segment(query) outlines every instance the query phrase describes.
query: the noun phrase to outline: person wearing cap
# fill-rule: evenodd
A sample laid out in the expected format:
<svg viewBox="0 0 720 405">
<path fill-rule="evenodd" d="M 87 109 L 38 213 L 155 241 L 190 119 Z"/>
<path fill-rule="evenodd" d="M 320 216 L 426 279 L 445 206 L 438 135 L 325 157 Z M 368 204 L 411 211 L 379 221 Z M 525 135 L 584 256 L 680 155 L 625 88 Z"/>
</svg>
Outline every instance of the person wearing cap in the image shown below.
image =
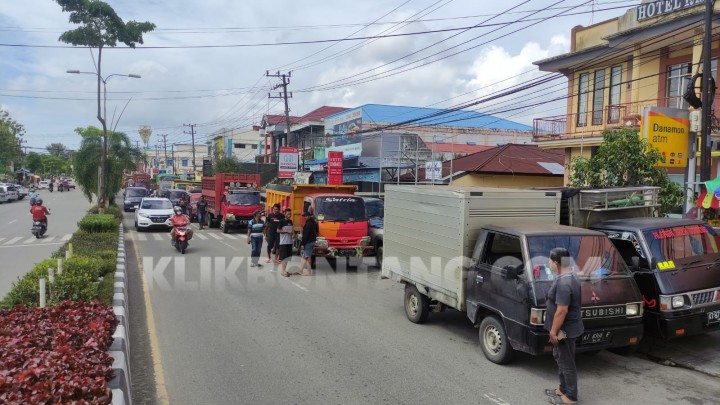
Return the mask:
<svg viewBox="0 0 720 405">
<path fill-rule="evenodd" d="M 303 226 L 301 239 L 302 255 L 303 259 L 301 267 L 298 273 L 300 275 L 305 275 L 312 276 L 312 258 L 316 240 L 319 232 L 318 224 L 310 211 L 304 211 L 302 215 L 306 221 Z M 304 270 L 307 266 L 307 271 Z"/>
</svg>

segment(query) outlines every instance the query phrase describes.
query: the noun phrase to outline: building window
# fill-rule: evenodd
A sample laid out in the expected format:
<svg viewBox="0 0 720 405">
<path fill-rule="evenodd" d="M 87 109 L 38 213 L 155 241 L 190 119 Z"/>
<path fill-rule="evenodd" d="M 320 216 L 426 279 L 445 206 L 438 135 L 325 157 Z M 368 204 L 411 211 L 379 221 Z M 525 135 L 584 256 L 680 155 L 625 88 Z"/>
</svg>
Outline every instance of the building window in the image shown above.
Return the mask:
<svg viewBox="0 0 720 405">
<path fill-rule="evenodd" d="M 239 149 L 245 149 L 246 147 L 246 145 L 242 143 L 235 143 L 234 146 L 234 148 Z"/>
<path fill-rule="evenodd" d="M 682 97 L 683 92 L 684 93 L 691 78 L 691 63 L 682 63 L 668 66 L 667 81 L 667 107 L 674 108 L 687 109 L 689 105 Z"/>
<path fill-rule="evenodd" d="M 577 127 L 582 127 L 587 125 L 588 102 L 589 92 L 589 73 L 584 73 L 579 75 L 578 99 L 577 122 Z"/>
<path fill-rule="evenodd" d="M 622 76 L 622 66 L 615 66 L 611 68 L 609 95 L 609 103 L 610 107 L 608 113 L 608 123 L 619 123 L 620 121 L 621 88 Z"/>
<path fill-rule="evenodd" d="M 183 167 L 187 167 L 188 165 L 188 159 L 182 159 L 181 162 L 181 166 Z"/>
<path fill-rule="evenodd" d="M 601 70 L 596 70 L 594 74 L 593 108 L 592 117 L 592 125 L 601 125 L 602 122 L 604 103 L 605 75 L 605 70 L 603 69 Z"/>
</svg>

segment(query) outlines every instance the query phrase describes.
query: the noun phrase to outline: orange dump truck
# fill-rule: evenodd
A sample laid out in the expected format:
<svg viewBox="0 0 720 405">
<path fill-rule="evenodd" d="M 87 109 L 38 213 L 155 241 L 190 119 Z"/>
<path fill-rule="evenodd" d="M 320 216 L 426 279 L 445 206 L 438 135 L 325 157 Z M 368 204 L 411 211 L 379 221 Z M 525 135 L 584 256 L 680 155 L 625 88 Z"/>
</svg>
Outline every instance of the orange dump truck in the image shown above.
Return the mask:
<svg viewBox="0 0 720 405">
<path fill-rule="evenodd" d="M 299 248 L 299 235 L 304 224 L 302 212 L 309 211 L 316 217 L 319 228 L 319 234 L 314 251 L 315 256 L 326 257 L 347 257 L 370 256 L 374 255 L 374 249 L 371 245 L 368 233 L 369 227 L 363 198 L 353 195 L 358 188 L 353 185 L 319 185 L 309 184 L 281 185 L 271 184 L 266 187 L 266 212 L 270 213 L 274 204 L 279 203 L 282 211 L 288 207 L 292 210 L 292 219 L 297 236 L 294 245 Z"/>
</svg>

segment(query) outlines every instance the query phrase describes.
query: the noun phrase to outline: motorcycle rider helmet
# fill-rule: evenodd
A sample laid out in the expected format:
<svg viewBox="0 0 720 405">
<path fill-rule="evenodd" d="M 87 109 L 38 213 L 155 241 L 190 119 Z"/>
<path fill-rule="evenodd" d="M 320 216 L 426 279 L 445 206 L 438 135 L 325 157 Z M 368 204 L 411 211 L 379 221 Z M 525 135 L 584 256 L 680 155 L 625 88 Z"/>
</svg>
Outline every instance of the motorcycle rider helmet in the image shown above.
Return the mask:
<svg viewBox="0 0 720 405">
<path fill-rule="evenodd" d="M 174 206 L 174 212 L 179 215 L 180 214 L 182 214 L 182 208 L 179 206 Z"/>
<path fill-rule="evenodd" d="M 35 201 L 36 205 L 42 205 L 43 203 L 43 202 L 42 198 L 37 198 Z"/>
</svg>

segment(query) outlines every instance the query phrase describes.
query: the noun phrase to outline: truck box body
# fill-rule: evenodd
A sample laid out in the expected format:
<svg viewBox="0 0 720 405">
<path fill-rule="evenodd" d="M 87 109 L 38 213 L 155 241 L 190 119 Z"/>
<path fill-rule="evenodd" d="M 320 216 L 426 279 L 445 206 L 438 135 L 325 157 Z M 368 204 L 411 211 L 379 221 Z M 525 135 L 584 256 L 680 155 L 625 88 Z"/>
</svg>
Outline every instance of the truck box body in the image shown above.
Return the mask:
<svg viewBox="0 0 720 405">
<path fill-rule="evenodd" d="M 232 227 L 244 227 L 252 217 L 254 212 L 263 208 L 260 202 L 260 196 L 257 186 L 260 181 L 260 174 L 219 173 L 214 176 L 202 178 L 202 193 L 208 204 L 206 209 L 210 226 L 220 226 L 225 233 Z M 248 197 L 247 202 L 241 201 L 242 197 Z"/>
<path fill-rule="evenodd" d="M 397 281 L 406 280 L 431 288 L 435 295 L 430 297 L 462 311 L 465 304 L 464 270 L 462 258 L 471 258 L 478 233 L 483 225 L 490 223 L 499 224 L 521 220 L 558 225 L 560 212 L 560 194 L 556 192 L 529 190 L 465 187 L 429 186 L 394 186 L 388 185 L 385 190 L 384 253 L 382 275 Z"/>
</svg>

